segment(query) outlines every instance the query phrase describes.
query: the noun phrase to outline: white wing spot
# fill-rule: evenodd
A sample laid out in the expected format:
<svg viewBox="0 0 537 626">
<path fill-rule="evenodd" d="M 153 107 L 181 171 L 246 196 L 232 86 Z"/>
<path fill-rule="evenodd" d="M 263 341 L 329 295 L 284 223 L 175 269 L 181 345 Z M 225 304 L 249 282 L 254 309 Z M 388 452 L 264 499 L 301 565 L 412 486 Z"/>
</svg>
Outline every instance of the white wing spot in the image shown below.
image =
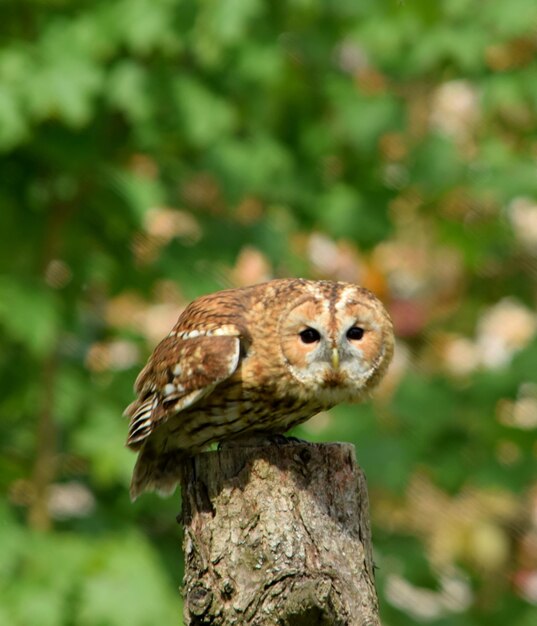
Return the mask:
<svg viewBox="0 0 537 626">
<path fill-rule="evenodd" d="M 176 386 L 173 384 L 169 383 L 164 386 L 163 393 L 166 396 L 170 395 L 176 392 Z"/>
<path fill-rule="evenodd" d="M 200 330 L 194 329 L 195 330 L 185 331 L 182 332 L 178 335 L 180 339 L 182 339 L 186 340 L 208 335 L 207 334 L 207 332 L 203 330 Z"/>
<path fill-rule="evenodd" d="M 214 330 L 213 333 L 216 336 L 237 336 L 237 332 L 235 328 L 231 326 L 224 326 Z"/>
<path fill-rule="evenodd" d="M 179 333 L 175 333 L 179 338 L 185 340 L 199 337 L 222 336 L 238 336 L 238 333 L 236 327 L 232 325 L 225 325 L 215 329 L 210 329 L 204 330 L 200 329 L 196 329 L 188 331 L 183 331 Z"/>
<path fill-rule="evenodd" d="M 182 374 L 182 368 L 180 364 L 176 364 L 173 369 L 172 371 L 173 375 L 178 377 L 179 376 Z"/>
</svg>

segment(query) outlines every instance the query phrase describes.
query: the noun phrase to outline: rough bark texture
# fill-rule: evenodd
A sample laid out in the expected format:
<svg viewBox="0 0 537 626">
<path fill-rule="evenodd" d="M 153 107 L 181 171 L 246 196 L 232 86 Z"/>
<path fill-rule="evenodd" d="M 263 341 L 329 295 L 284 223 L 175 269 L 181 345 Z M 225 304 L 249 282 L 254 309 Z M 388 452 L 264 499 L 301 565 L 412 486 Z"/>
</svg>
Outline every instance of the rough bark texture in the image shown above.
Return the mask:
<svg viewBox="0 0 537 626">
<path fill-rule="evenodd" d="M 380 626 L 372 560 L 368 504 L 365 479 L 355 460 L 354 447 L 349 444 L 293 444 L 253 447 L 236 447 L 200 454 L 192 459 L 183 476 L 183 509 L 185 565 L 184 594 L 185 600 L 184 619 L 186 625 L 318 626 Z"/>
</svg>

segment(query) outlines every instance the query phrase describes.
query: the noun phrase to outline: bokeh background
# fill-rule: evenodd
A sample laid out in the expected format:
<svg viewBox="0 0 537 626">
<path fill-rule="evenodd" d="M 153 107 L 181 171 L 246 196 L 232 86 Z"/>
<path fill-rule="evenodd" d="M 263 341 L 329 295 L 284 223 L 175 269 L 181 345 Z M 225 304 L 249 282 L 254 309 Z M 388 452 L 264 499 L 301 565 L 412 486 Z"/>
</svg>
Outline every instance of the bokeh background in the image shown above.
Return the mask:
<svg viewBox="0 0 537 626">
<path fill-rule="evenodd" d="M 310 420 L 296 434 L 315 441 L 352 440 L 369 482 L 378 584 L 385 626 L 426 623 L 434 626 L 537 625 L 537 4 L 534 0 L 333 0 L 4 0 L 0 5 L 0 338 L 0 489 L 0 624 L 12 626 L 139 626 L 180 623 L 181 535 L 176 522 L 181 495 L 165 500 L 149 494 L 131 505 L 127 489 L 135 456 L 123 447 L 127 426 L 121 412 L 131 400 L 135 374 L 187 302 L 201 293 L 287 275 L 355 281 L 375 291 L 391 310 L 399 341 L 391 372 L 371 403 L 358 407 L 342 407 Z"/>
</svg>

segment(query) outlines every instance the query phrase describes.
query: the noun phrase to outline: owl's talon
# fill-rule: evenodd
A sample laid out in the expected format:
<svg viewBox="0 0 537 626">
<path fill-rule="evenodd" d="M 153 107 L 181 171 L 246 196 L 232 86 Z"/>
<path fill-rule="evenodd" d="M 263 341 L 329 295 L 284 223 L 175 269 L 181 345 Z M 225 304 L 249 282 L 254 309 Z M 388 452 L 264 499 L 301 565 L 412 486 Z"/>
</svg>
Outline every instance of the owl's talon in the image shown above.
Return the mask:
<svg viewBox="0 0 537 626">
<path fill-rule="evenodd" d="M 311 442 L 301 438 L 293 436 L 288 436 L 284 438 L 287 440 L 287 443 L 302 444 L 311 444 Z"/>
<path fill-rule="evenodd" d="M 285 445 L 308 444 L 311 442 L 292 436 L 286 436 L 282 434 L 256 434 L 252 435 L 248 435 L 243 437 L 226 440 L 218 443 L 218 451 L 226 448 L 249 447 L 262 447 L 268 445 Z"/>
<path fill-rule="evenodd" d="M 285 445 L 306 444 L 311 443 L 307 441 L 294 436 L 288 436 L 280 434 L 275 434 L 273 435 L 267 435 L 267 442 L 277 445 Z"/>
<path fill-rule="evenodd" d="M 274 443 L 273 439 L 274 435 L 260 434 L 250 434 L 243 436 L 221 441 L 218 444 L 218 449 L 220 450 L 228 448 L 261 447 Z M 283 435 L 278 435 L 279 437 L 283 437 Z"/>
</svg>

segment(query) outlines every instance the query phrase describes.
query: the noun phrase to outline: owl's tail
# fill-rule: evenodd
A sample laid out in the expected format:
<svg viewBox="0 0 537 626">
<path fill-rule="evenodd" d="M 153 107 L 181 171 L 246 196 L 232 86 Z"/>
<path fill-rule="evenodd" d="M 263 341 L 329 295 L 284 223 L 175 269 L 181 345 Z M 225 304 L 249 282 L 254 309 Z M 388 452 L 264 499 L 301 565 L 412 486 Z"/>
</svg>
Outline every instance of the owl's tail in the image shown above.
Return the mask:
<svg viewBox="0 0 537 626">
<path fill-rule="evenodd" d="M 147 442 L 140 451 L 134 469 L 130 487 L 130 497 L 133 502 L 142 493 L 148 491 L 155 491 L 161 495 L 166 496 L 171 495 L 180 481 L 184 464 L 189 455 L 183 450 L 177 449 L 158 453 L 151 444 L 153 442 Z"/>
</svg>

